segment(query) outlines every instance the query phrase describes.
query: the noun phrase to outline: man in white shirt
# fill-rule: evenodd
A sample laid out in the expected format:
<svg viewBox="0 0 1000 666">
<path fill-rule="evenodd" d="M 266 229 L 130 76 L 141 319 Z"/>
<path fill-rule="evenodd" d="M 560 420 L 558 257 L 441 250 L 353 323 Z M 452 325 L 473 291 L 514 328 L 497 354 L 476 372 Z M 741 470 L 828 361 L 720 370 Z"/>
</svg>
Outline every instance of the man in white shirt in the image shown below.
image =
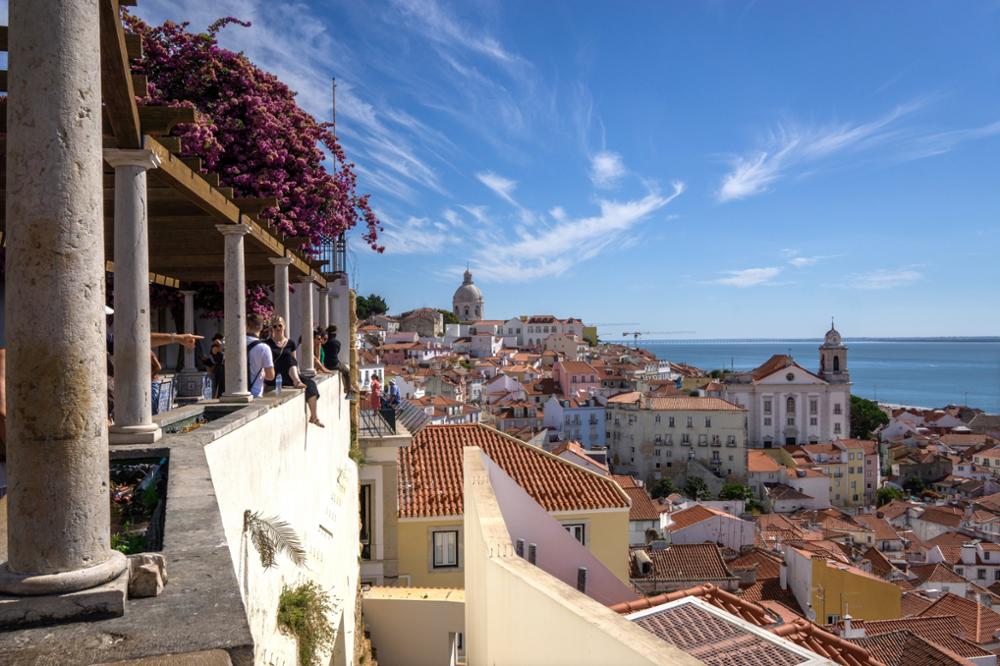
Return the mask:
<svg viewBox="0 0 1000 666">
<path fill-rule="evenodd" d="M 248 389 L 255 398 L 262 397 L 264 390 L 264 382 L 274 380 L 275 372 L 271 350 L 269 346 L 261 341 L 259 337 L 263 324 L 263 320 L 258 314 L 249 314 L 246 325 L 247 331 Z"/>
</svg>

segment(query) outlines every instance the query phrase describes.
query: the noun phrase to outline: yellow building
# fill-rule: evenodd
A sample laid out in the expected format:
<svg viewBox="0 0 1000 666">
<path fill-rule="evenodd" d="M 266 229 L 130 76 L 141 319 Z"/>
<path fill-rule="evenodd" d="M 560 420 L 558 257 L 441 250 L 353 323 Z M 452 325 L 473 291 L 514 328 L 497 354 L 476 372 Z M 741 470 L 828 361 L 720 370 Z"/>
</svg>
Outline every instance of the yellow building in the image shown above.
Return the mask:
<svg viewBox="0 0 1000 666">
<path fill-rule="evenodd" d="M 898 619 L 901 615 L 901 589 L 896 585 L 878 578 L 856 567 L 830 559 L 822 555 L 788 546 L 785 551 L 786 567 L 786 582 L 809 619 L 821 625 L 839 621 L 848 613 L 853 619 L 874 620 Z"/>
<path fill-rule="evenodd" d="M 791 447 L 797 464 L 820 469 L 830 479 L 830 501 L 834 506 L 847 507 L 863 506 L 866 502 L 865 451 L 861 442 L 853 440 L 840 440 L 827 444 L 813 444 Z"/>
<path fill-rule="evenodd" d="M 476 425 L 427 426 L 413 438 L 412 445 L 399 451 L 397 535 L 400 583 L 418 586 L 464 588 L 462 463 L 464 447 L 478 446 L 540 505 L 557 520 L 623 582 L 628 582 L 629 498 L 613 480 L 589 471 L 487 426 Z"/>
</svg>

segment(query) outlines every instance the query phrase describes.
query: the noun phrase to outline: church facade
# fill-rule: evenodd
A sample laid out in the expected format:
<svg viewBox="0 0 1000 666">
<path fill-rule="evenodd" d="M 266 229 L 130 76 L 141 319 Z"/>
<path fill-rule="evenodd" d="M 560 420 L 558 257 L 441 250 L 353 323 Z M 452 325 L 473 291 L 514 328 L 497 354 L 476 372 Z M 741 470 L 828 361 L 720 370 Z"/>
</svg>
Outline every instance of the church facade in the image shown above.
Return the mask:
<svg viewBox="0 0 1000 666">
<path fill-rule="evenodd" d="M 471 271 L 467 269 L 464 274 L 463 284 L 454 292 L 452 313 L 463 323 L 472 323 L 484 319 L 484 299 L 481 291 L 473 282 Z"/>
<path fill-rule="evenodd" d="M 790 355 L 776 354 L 755 370 L 728 375 L 724 381 L 724 398 L 747 409 L 747 427 L 749 446 L 757 448 L 770 448 L 793 444 L 825 443 L 850 437 L 850 378 L 847 362 L 847 348 L 837 330 L 832 325 L 819 349 L 819 370 L 815 373 L 801 366 Z"/>
</svg>

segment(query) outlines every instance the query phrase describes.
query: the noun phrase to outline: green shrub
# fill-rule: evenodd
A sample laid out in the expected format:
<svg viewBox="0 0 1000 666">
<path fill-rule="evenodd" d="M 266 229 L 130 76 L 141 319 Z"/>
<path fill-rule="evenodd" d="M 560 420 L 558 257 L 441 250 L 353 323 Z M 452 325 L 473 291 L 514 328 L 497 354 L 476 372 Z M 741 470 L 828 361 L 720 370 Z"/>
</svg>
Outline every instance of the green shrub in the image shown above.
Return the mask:
<svg viewBox="0 0 1000 666">
<path fill-rule="evenodd" d="M 312 666 L 319 663 L 318 653 L 326 649 L 333 649 L 335 633 L 327 617 L 332 609 L 327 593 L 311 581 L 293 588 L 284 587 L 279 599 L 277 615 L 277 624 L 280 631 L 295 638 L 297 642 L 298 658 L 300 666 Z"/>
</svg>

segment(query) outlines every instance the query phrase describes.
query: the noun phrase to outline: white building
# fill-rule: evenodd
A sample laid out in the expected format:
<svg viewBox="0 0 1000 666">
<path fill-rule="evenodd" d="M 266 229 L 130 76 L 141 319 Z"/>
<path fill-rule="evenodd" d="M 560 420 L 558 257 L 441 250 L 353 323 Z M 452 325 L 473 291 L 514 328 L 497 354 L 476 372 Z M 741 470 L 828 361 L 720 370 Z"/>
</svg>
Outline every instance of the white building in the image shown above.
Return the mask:
<svg viewBox="0 0 1000 666">
<path fill-rule="evenodd" d="M 483 318 L 484 306 L 484 299 L 481 291 L 473 283 L 471 272 L 466 269 L 462 285 L 456 291 L 453 297 L 453 313 L 460 321 L 465 322 L 477 321 Z"/>
<path fill-rule="evenodd" d="M 755 538 L 755 523 L 700 504 L 696 504 L 688 508 L 668 514 L 663 514 L 663 529 L 669 536 L 670 544 L 698 544 L 708 542 L 714 542 L 739 552 L 742 547 L 753 545 Z"/>
<path fill-rule="evenodd" d="M 775 355 L 753 371 L 733 374 L 726 377 L 724 395 L 726 399 L 747 408 L 749 442 L 751 447 L 768 448 L 791 444 L 824 443 L 849 437 L 850 379 L 847 364 L 847 349 L 835 328 L 830 327 L 820 348 L 820 365 L 818 373 L 814 373 L 799 365 L 790 355 Z"/>
</svg>

